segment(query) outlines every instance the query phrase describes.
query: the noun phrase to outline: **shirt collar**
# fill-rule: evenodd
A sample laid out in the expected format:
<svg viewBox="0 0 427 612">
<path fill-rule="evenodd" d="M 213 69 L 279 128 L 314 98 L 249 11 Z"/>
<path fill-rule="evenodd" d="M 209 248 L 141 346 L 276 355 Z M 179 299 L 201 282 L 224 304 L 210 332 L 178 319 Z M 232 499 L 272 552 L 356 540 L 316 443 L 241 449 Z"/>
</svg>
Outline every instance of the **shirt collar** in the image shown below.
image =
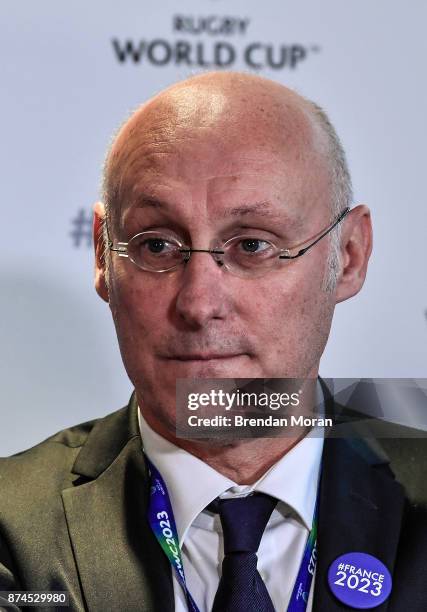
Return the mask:
<svg viewBox="0 0 427 612">
<path fill-rule="evenodd" d="M 239 495 L 246 495 L 252 492 L 262 492 L 277 498 L 291 508 L 307 529 L 311 529 L 317 492 L 320 467 L 323 445 L 323 436 L 315 435 L 308 435 L 290 450 L 253 485 L 238 485 L 195 456 L 165 439 L 152 429 L 138 410 L 139 422 L 145 453 L 161 474 L 166 484 L 174 514 L 181 547 L 189 528 L 196 518 L 212 500 L 221 495 L 227 497 Z"/>
<path fill-rule="evenodd" d="M 318 488 L 318 484 L 323 446 L 323 436 L 318 430 L 316 434 L 308 435 L 304 438 L 275 463 L 255 484 L 253 490 L 267 494 L 277 498 L 293 510 L 299 519 L 307 529 L 311 530 Z"/>
</svg>

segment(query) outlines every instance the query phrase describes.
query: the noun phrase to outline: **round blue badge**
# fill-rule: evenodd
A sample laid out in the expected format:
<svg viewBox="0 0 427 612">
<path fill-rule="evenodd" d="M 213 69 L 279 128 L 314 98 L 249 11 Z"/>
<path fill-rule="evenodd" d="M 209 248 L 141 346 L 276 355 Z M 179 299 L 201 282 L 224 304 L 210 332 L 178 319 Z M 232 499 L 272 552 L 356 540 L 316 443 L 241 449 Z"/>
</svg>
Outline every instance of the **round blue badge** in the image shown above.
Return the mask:
<svg viewBox="0 0 427 612">
<path fill-rule="evenodd" d="M 328 573 L 328 581 L 330 589 L 337 599 L 348 606 L 359 609 L 368 609 L 373 608 L 381 604 L 389 597 L 392 586 L 391 574 L 385 565 L 377 558 L 369 554 L 358 552 L 351 552 L 336 558 L 330 566 Z"/>
</svg>

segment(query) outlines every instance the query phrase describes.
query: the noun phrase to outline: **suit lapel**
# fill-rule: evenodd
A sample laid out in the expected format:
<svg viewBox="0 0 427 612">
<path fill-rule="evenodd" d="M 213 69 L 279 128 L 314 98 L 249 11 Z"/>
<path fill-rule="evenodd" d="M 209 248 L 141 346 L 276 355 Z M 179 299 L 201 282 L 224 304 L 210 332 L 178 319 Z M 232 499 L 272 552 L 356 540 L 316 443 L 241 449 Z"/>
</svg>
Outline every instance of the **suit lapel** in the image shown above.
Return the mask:
<svg viewBox="0 0 427 612">
<path fill-rule="evenodd" d="M 156 612 L 168 612 L 174 609 L 173 589 L 169 562 L 156 541 L 147 520 L 148 481 L 137 422 L 136 407 L 132 401 L 129 409 L 114 414 L 98 422 L 93 429 L 72 470 L 79 475 L 74 486 L 63 491 L 62 496 L 69 533 L 87 609 L 96 612 L 100 610 L 118 610 Z"/>
<path fill-rule="evenodd" d="M 313 612 L 332 612 L 352 609 L 337 601 L 330 591 L 327 580 L 327 575 L 330 564 L 340 555 L 351 552 L 363 552 L 373 555 L 384 563 L 392 574 L 394 566 L 400 532 L 404 502 L 403 488 L 393 478 L 391 472 L 385 462 L 374 454 L 365 440 L 327 439 L 325 440 L 320 497 L 318 543 L 318 559 L 315 584 Z M 387 601 L 374 610 L 380 612 L 385 612 L 389 606 Z"/>
</svg>

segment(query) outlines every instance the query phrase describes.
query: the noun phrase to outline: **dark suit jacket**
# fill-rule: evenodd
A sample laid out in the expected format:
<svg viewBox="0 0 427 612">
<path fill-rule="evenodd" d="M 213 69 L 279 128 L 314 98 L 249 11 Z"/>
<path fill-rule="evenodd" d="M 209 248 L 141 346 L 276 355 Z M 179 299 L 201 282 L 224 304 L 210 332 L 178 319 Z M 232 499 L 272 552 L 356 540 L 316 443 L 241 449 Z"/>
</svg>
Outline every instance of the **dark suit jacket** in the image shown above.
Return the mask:
<svg viewBox="0 0 427 612">
<path fill-rule="evenodd" d="M 60 432 L 32 449 L 0 461 L 0 590 L 64 590 L 69 592 L 72 611 L 117 612 L 172 612 L 174 608 L 171 568 L 153 535 L 146 519 L 148 492 L 147 474 L 138 426 L 136 404 L 132 398 L 129 406 L 104 418 L 82 424 Z M 389 600 L 377 608 L 377 612 L 425 612 L 427 608 L 427 512 L 424 494 L 427 486 L 410 477 L 425 466 L 427 447 L 424 440 L 387 440 L 388 451 L 393 457 L 391 468 L 384 453 L 367 441 L 326 438 L 324 448 L 318 538 L 318 561 L 314 595 L 314 612 L 329 612 L 350 609 L 336 601 L 329 590 L 326 577 L 329 565 L 339 555 L 354 551 L 362 551 L 378 557 L 393 574 L 393 590 Z M 406 497 L 404 489 L 393 477 L 393 462 L 399 475 L 410 482 L 412 500 Z"/>
</svg>

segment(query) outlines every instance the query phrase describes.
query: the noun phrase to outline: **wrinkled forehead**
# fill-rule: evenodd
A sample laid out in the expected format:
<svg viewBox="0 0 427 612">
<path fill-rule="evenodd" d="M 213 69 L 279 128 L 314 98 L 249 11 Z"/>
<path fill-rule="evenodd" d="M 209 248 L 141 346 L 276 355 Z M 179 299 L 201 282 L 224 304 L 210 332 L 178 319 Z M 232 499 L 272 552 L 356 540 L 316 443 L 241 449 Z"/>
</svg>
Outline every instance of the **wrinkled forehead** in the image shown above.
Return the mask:
<svg viewBox="0 0 427 612">
<path fill-rule="evenodd" d="M 188 181 L 205 180 L 215 176 L 224 180 L 245 181 L 248 189 L 252 177 L 271 168 L 291 180 L 294 193 L 303 196 L 305 191 L 318 190 L 319 175 L 325 174 L 325 148 L 306 109 L 292 100 L 270 99 L 262 93 L 250 100 L 248 96 L 232 97 L 220 91 L 207 93 L 198 91 L 189 96 L 187 91 L 179 91 L 144 105 L 122 128 L 112 148 L 107 165 L 107 188 L 112 215 L 117 219 L 125 206 L 130 206 L 143 190 L 145 195 L 156 197 L 156 187 L 164 182 L 178 186 Z"/>
</svg>

